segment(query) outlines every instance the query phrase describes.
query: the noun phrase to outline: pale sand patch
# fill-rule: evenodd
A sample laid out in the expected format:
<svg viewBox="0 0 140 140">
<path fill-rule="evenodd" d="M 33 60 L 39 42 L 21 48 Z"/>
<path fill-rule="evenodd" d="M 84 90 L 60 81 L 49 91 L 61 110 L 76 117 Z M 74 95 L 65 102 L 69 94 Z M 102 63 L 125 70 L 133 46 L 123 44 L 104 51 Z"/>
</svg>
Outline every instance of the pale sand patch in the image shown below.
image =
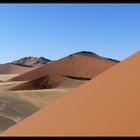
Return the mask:
<svg viewBox="0 0 140 140">
<path fill-rule="evenodd" d="M 68 93 L 71 89 L 50 89 L 46 90 L 42 90 L 24 91 L 10 91 L 0 92 L 0 122 L 2 122 L 1 126 L 0 127 L 0 133 L 7 129 L 13 125 L 14 125 L 23 119 L 29 116 L 44 107 L 51 103 L 62 96 Z"/>
<path fill-rule="evenodd" d="M 68 94 L 70 91 L 78 86 L 77 84 L 73 87 L 65 88 L 59 87 L 51 89 L 37 90 L 32 90 L 14 91 L 7 91 L 7 89 L 11 88 L 24 82 L 26 81 L 17 81 L 13 82 L 9 81 L 4 81 L 6 82 L 0 82 L 0 123 L 2 120 L 2 124 L 0 128 L 0 133 L 7 129 L 18 122 L 27 117 L 46 106 L 50 103 L 52 103 L 52 102 L 66 94 Z M 82 82 L 81 84 L 83 84 Z"/>
<path fill-rule="evenodd" d="M 39 108 L 32 103 L 28 101 L 23 98 L 23 99 L 17 95 L 4 93 L 1 93 L 0 96 L 0 131 L 6 130 L 8 128 L 15 124 L 19 121 L 25 118 L 39 110 Z"/>
<path fill-rule="evenodd" d="M 24 83 L 20 81 L 16 82 L 10 82 L 4 81 L 6 82 L 0 82 L 0 91 L 3 91 L 8 89 L 19 84 Z"/>
<path fill-rule="evenodd" d="M 2 81 L 6 81 L 19 75 L 20 74 L 0 74 L 0 80 Z"/>
<path fill-rule="evenodd" d="M 60 97 L 70 92 L 73 89 L 62 89 L 57 88 L 53 89 L 39 90 L 30 90 L 32 91 L 27 90 L 23 91 L 10 91 L 3 93 L 6 94 L 10 94 L 11 96 L 14 95 L 21 97 L 23 99 L 28 101 L 32 103 L 40 108 L 41 108 L 47 105 L 51 102 Z"/>
</svg>

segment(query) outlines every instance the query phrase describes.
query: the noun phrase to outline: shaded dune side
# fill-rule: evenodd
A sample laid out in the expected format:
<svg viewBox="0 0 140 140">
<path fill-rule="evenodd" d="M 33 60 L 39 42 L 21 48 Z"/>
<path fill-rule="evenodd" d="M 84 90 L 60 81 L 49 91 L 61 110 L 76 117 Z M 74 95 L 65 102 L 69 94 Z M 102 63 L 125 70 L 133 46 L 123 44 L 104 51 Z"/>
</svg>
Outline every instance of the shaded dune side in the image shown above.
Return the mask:
<svg viewBox="0 0 140 140">
<path fill-rule="evenodd" d="M 67 77 L 55 75 L 50 75 L 48 76 L 44 76 L 37 79 L 26 82 L 22 84 L 16 86 L 9 89 L 8 89 L 9 91 L 22 90 L 30 90 L 45 89 L 60 88 L 69 88 L 76 87 L 84 83 L 86 81 L 84 80 L 85 81 L 81 80 L 75 80 Z"/>
<path fill-rule="evenodd" d="M 6 64 L 0 64 L 0 74 L 21 74 L 31 70 L 33 70 L 33 68 L 31 67 L 27 67 L 19 66 L 12 64 L 8 63 Z"/>
<path fill-rule="evenodd" d="M 140 51 L 132 56 L 123 61 L 100 75 L 96 77 L 80 87 L 74 90 L 70 93 L 57 100 L 53 103 L 49 105 L 45 108 L 24 120 L 20 122 L 3 133 L 2 136 L 20 136 L 24 135 L 29 136 L 33 135 L 40 136 L 123 136 L 140 136 L 140 90 L 139 86 L 140 80 Z"/>
<path fill-rule="evenodd" d="M 47 75 L 54 74 L 68 76 L 86 78 L 92 78 L 96 76 L 109 68 L 114 65 L 118 63 L 95 55 L 92 55 L 92 56 L 88 54 L 84 55 L 80 53 L 81 54 L 76 54 L 78 53 L 71 55 L 67 57 L 60 59 L 56 61 L 51 62 L 51 63 L 26 73 L 20 75 L 9 80 L 12 81 L 22 81 L 31 80 Z"/>
</svg>

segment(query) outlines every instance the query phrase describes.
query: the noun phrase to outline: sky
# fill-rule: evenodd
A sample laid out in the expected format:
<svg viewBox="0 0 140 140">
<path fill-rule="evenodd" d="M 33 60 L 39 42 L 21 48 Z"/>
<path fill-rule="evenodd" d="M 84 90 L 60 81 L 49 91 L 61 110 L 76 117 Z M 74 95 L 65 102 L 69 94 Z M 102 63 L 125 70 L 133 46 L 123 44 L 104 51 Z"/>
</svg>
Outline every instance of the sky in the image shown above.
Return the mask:
<svg viewBox="0 0 140 140">
<path fill-rule="evenodd" d="M 4 63 L 8 62 L 27 56 L 45 57 L 49 59 L 54 60 L 61 58 L 73 53 L 81 51 L 91 51 L 100 55 L 106 57 L 119 60 L 123 60 L 134 53 L 140 50 L 140 4 L 0 4 L 0 63 Z"/>
</svg>

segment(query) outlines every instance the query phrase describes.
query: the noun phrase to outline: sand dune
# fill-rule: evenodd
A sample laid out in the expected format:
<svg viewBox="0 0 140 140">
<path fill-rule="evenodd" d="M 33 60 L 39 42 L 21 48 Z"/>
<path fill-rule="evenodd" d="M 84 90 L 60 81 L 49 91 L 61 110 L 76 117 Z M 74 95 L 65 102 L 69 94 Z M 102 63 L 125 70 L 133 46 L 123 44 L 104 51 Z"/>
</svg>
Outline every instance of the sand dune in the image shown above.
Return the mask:
<svg viewBox="0 0 140 140">
<path fill-rule="evenodd" d="M 0 64 L 0 74 L 19 74 L 29 71 L 34 69 L 31 67 L 27 67 L 19 66 L 12 64 L 8 63 L 6 64 Z"/>
<path fill-rule="evenodd" d="M 26 57 L 22 58 L 18 60 L 14 61 L 10 63 L 2 64 L 0 64 L 0 74 L 21 74 L 29 71 L 34 69 L 35 68 L 42 66 L 45 64 L 49 63 L 50 61 L 50 60 L 43 57 L 38 58 L 36 57 Z"/>
<path fill-rule="evenodd" d="M 7 94 L 5 95 L 1 95 L 0 93 L 0 131 L 6 130 L 6 129 L 15 124 L 20 120 L 27 117 L 28 116 L 34 113 L 39 110 L 39 108 L 30 102 L 29 102 L 25 100 L 24 100 L 18 96 L 14 96 L 14 95 L 11 96 Z"/>
<path fill-rule="evenodd" d="M 43 89 L 61 88 L 72 88 L 77 87 L 82 84 L 85 83 L 85 79 L 84 81 L 82 80 L 77 80 L 62 76 L 54 75 L 48 75 L 50 76 L 45 76 L 37 79 L 26 82 L 20 85 L 18 85 L 7 90 L 10 90 L 8 91 L 24 90 L 28 90 Z"/>
<path fill-rule="evenodd" d="M 0 80 L 2 81 L 6 81 L 14 77 L 20 75 L 18 74 L 0 74 Z"/>
<path fill-rule="evenodd" d="M 61 59 L 54 61 L 49 64 L 45 65 L 30 72 L 25 73 L 11 79 L 11 81 L 21 81 L 37 79 L 38 78 L 46 75 L 55 74 L 60 75 L 77 77 L 92 78 L 96 76 L 109 68 L 114 65 L 117 64 L 118 61 L 108 59 L 97 55 L 91 52 L 80 52 L 73 54 Z"/>
<path fill-rule="evenodd" d="M 21 81 L 9 81 L 0 82 L 0 133 L 7 129 L 13 125 L 14 125 L 26 117 L 29 116 L 34 113 L 33 107 L 37 107 L 37 111 L 36 109 L 35 112 L 38 111 L 45 106 L 46 106 L 62 96 L 63 96 L 75 88 L 76 88 L 82 84 L 83 84 L 88 80 L 79 80 L 61 76 L 55 75 L 52 75 L 43 77 L 40 78 L 29 82 Z M 10 77 L 15 75 L 13 74 L 3 74 L 5 75 L 0 75 L 0 79 L 5 80 Z M 8 89 L 12 89 L 12 92 L 11 90 L 9 91 Z"/>
<path fill-rule="evenodd" d="M 80 87 L 74 90 L 70 93 L 60 98 L 45 108 L 24 120 L 20 122 L 3 133 L 2 132 L 2 136 L 28 136 L 32 135 L 36 136 L 65 136 L 71 136 L 108 136 L 140 136 L 140 90 L 139 86 L 140 80 L 140 64 L 139 66 L 140 58 L 140 51 L 132 56 L 113 67 L 93 79 Z"/>
</svg>

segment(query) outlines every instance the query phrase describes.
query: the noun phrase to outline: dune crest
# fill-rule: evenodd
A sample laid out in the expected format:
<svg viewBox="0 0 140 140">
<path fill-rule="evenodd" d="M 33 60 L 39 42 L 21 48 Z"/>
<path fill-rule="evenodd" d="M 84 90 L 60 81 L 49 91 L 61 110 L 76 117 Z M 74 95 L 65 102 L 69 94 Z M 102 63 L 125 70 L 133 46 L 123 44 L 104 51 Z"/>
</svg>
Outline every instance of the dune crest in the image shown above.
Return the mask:
<svg viewBox="0 0 140 140">
<path fill-rule="evenodd" d="M 102 57 L 99 56 L 91 52 L 78 52 L 61 59 L 54 61 L 49 64 L 43 66 L 31 71 L 20 75 L 9 80 L 12 81 L 18 81 L 33 80 L 46 75 L 57 75 L 68 76 L 86 78 L 92 78 L 96 76 L 114 65 L 118 63 L 118 61 L 109 60 L 109 59 Z"/>
</svg>

